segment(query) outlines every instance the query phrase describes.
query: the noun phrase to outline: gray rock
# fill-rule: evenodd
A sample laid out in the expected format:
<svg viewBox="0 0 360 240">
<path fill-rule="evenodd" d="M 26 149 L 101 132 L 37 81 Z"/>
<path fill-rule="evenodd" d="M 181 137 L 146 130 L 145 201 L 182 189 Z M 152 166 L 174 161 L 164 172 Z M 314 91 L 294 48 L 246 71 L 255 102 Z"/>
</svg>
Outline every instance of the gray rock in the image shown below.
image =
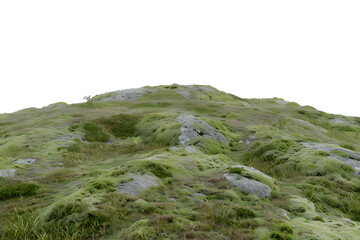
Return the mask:
<svg viewBox="0 0 360 240">
<path fill-rule="evenodd" d="M 245 140 L 245 144 L 249 145 L 256 140 L 256 137 L 252 135 L 248 135 L 250 136 L 247 136 Z"/>
<path fill-rule="evenodd" d="M 127 193 L 131 195 L 132 196 L 134 196 L 144 191 L 153 186 L 158 186 L 159 184 L 155 177 L 148 175 L 144 174 L 146 175 L 141 175 L 133 176 L 132 178 L 129 182 L 123 183 L 118 186 L 118 191 L 123 193 Z"/>
<path fill-rule="evenodd" d="M 17 170 L 15 169 L 0 169 L 0 177 L 14 177 Z"/>
<path fill-rule="evenodd" d="M 211 92 L 215 93 L 216 91 L 214 89 L 207 87 L 201 86 L 191 85 L 187 85 L 186 87 L 192 90 L 199 91 Z"/>
<path fill-rule="evenodd" d="M 207 137 L 212 139 L 218 142 L 225 142 L 227 145 L 230 141 L 227 139 L 220 133 L 214 128 L 204 121 L 197 118 L 191 115 L 180 115 L 177 119 L 182 125 L 181 130 L 181 134 L 179 137 L 179 144 L 186 145 L 188 144 L 188 142 L 199 137 Z M 195 125 L 200 125 L 203 129 L 199 129 L 193 128 L 197 126 Z"/>
<path fill-rule="evenodd" d="M 19 164 L 24 164 L 29 165 L 35 163 L 36 159 L 19 159 L 15 161 L 14 162 L 14 163 Z"/>
<path fill-rule="evenodd" d="M 158 91 L 154 89 L 142 88 L 132 88 L 134 89 L 129 89 L 114 91 L 116 92 L 111 93 L 111 96 L 107 97 L 101 98 L 98 100 L 92 100 L 95 101 L 103 102 L 110 101 L 130 101 L 135 100 L 140 97 L 144 95 L 149 92 L 154 92 Z"/>
<path fill-rule="evenodd" d="M 275 102 L 279 104 L 284 105 L 288 104 L 290 102 L 283 100 L 279 99 L 278 98 Z"/>
<path fill-rule="evenodd" d="M 347 121 L 339 118 L 337 118 L 329 120 L 333 123 L 338 124 L 351 124 Z"/>
<path fill-rule="evenodd" d="M 356 226 L 357 224 L 358 223 L 347 218 L 341 218 L 341 220 L 342 220 L 352 225 L 352 226 Z"/>
<path fill-rule="evenodd" d="M 356 152 L 346 149 L 331 146 L 319 143 L 307 142 L 302 142 L 302 145 L 307 148 L 315 150 L 319 150 L 327 152 L 330 154 L 330 158 L 336 159 L 346 163 L 355 169 L 356 173 L 360 175 L 360 154 Z M 333 153 L 331 152 L 336 150 L 346 152 L 350 157 L 351 158 L 344 158 Z"/>
<path fill-rule="evenodd" d="M 305 121 L 301 119 L 293 118 L 292 120 L 301 124 L 305 125 L 318 129 L 322 131 L 327 132 L 327 130 L 321 127 L 315 125 L 309 122 Z"/>
<path fill-rule="evenodd" d="M 195 192 L 194 195 L 200 197 L 206 197 L 206 195 L 202 193 Z"/>
<path fill-rule="evenodd" d="M 185 149 L 188 153 L 192 153 L 199 152 L 199 150 L 191 146 L 186 146 Z"/>
<path fill-rule="evenodd" d="M 189 91 L 185 90 L 177 90 L 176 92 L 182 95 L 184 98 L 189 99 L 190 99 L 191 95 L 191 93 Z"/>
<path fill-rule="evenodd" d="M 248 171 L 252 172 L 257 173 L 273 181 L 274 180 L 273 178 L 258 170 L 252 167 L 248 167 L 240 164 L 236 164 L 238 165 L 234 165 L 230 167 L 235 168 L 242 168 L 247 170 Z"/>
<path fill-rule="evenodd" d="M 171 147 L 170 150 L 175 151 L 182 149 L 184 147 Z"/>
<path fill-rule="evenodd" d="M 288 217 L 289 212 L 284 209 L 280 208 L 281 214 L 282 216 L 288 219 L 290 219 L 289 215 Z"/>
<path fill-rule="evenodd" d="M 243 191 L 246 192 L 257 195 L 260 199 L 262 199 L 266 197 L 269 198 L 271 194 L 271 188 L 265 184 L 262 183 L 258 181 L 244 177 L 243 177 L 238 174 L 233 173 L 231 174 L 226 173 L 224 176 L 231 184 Z"/>
</svg>

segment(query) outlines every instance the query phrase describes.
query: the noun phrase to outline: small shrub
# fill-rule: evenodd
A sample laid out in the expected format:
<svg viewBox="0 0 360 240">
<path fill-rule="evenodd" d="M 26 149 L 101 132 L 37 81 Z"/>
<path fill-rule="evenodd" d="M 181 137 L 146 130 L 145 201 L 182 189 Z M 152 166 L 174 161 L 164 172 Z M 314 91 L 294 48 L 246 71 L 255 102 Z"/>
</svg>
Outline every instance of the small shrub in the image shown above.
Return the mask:
<svg viewBox="0 0 360 240">
<path fill-rule="evenodd" d="M 162 146 L 171 146 L 179 144 L 179 137 L 181 134 L 181 125 L 176 119 L 176 115 L 160 114 L 150 114 L 143 118 L 136 126 L 136 135 L 143 137 L 145 143 L 158 144 Z"/>
<path fill-rule="evenodd" d="M 148 163 L 146 163 L 146 168 L 147 168 L 156 176 L 160 178 L 163 178 L 172 177 L 172 174 L 169 169 L 170 169 L 170 167 L 164 164 L 163 164 L 152 162 Z"/>
<path fill-rule="evenodd" d="M 136 124 L 140 121 L 141 117 L 140 115 L 132 114 L 119 114 L 107 118 L 103 118 L 96 120 L 96 122 L 102 125 L 109 132 L 116 137 L 122 138 L 133 137 L 135 136 L 136 127 L 135 129 Z"/>
<path fill-rule="evenodd" d="M 71 124 L 68 128 L 68 129 L 70 132 L 74 132 L 80 125 L 81 124 Z"/>
<path fill-rule="evenodd" d="M 107 192 L 111 192 L 115 190 L 115 183 L 109 180 L 105 179 L 96 179 L 91 181 L 87 184 L 87 188 L 90 193 L 93 193 L 99 190 L 104 190 Z"/>
<path fill-rule="evenodd" d="M 36 194 L 36 193 L 39 188 L 38 184 L 25 182 L 15 180 L 11 180 L 11 181 L 3 179 L 0 178 L 0 200 L 5 200 L 14 198 L 22 196 L 30 196 Z"/>
<path fill-rule="evenodd" d="M 351 150 L 355 151 L 356 149 L 353 145 L 349 144 L 342 144 L 341 147 Z"/>
<path fill-rule="evenodd" d="M 235 215 L 240 218 L 253 218 L 255 217 L 255 213 L 252 210 L 244 208 L 236 208 L 235 211 Z"/>
<path fill-rule="evenodd" d="M 280 232 L 274 231 L 270 234 L 271 239 L 282 240 L 293 240 L 293 237 L 291 235 L 287 235 Z"/>
<path fill-rule="evenodd" d="M 85 139 L 90 142 L 96 142 L 94 141 L 104 142 L 108 141 L 110 139 L 110 135 L 102 125 L 94 122 L 89 122 L 84 125 L 85 135 Z"/>
<path fill-rule="evenodd" d="M 279 229 L 282 233 L 283 232 L 291 234 L 293 233 L 293 231 L 292 227 L 286 224 L 281 224 L 279 227 Z"/>
<path fill-rule="evenodd" d="M 297 112 L 302 115 L 306 115 L 304 114 L 308 113 L 304 110 L 298 110 Z"/>
<path fill-rule="evenodd" d="M 317 216 L 311 219 L 314 221 L 326 222 L 324 220 L 321 216 Z"/>
<path fill-rule="evenodd" d="M 155 208 L 152 204 L 142 199 L 137 199 L 137 200 L 133 202 L 133 208 L 137 209 L 140 213 L 144 213 L 147 214 L 153 211 Z"/>
<path fill-rule="evenodd" d="M 315 155 L 318 156 L 330 156 L 330 154 L 328 152 L 319 150 L 315 152 Z"/>
</svg>

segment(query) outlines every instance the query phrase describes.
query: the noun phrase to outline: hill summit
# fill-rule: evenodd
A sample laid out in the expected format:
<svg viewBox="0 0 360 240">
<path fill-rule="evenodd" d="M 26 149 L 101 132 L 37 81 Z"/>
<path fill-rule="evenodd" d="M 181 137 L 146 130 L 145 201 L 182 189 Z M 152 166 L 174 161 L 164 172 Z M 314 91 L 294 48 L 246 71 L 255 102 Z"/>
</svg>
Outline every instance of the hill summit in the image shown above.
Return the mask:
<svg viewBox="0 0 360 240">
<path fill-rule="evenodd" d="M 171 85 L 120 90 L 87 98 L 87 102 L 76 104 L 56 103 L 40 109 L 31 108 L 0 116 L 0 239 L 300 239 L 360 239 L 360 118 L 330 114 L 278 98 L 264 99 L 244 99 L 218 90 L 210 86 L 173 84 Z"/>
</svg>

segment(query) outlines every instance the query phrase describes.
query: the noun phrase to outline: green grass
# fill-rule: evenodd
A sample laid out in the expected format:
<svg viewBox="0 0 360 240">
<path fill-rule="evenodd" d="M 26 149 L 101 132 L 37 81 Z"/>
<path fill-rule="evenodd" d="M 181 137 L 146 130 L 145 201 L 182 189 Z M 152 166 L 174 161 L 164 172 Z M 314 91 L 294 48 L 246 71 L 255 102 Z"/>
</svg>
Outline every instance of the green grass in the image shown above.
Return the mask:
<svg viewBox="0 0 360 240">
<path fill-rule="evenodd" d="M 137 124 L 136 129 L 136 134 L 142 137 L 146 143 L 156 143 L 162 146 L 177 145 L 179 140 L 178 139 L 181 133 L 180 129 L 181 125 L 176 119 L 176 115 L 160 114 L 150 114 L 145 117 Z"/>
<path fill-rule="evenodd" d="M 210 88 L 215 92 L 178 85 L 147 87 L 158 92 L 147 93 L 135 101 L 90 102 L 70 105 L 61 108 L 39 109 L 34 108 L 0 116 L 0 170 L 17 169 L 15 177 L 0 178 L 0 220 L 0 239 L 200 239 L 355 239 L 360 233 L 357 227 L 360 214 L 360 179 L 349 166 L 343 162 L 329 158 L 329 153 L 303 148 L 301 141 L 338 145 L 355 151 L 360 149 L 358 125 L 355 118 L 327 114 L 308 106 L 302 107 L 295 103 L 277 104 L 275 99 L 244 99 Z M 200 150 L 192 153 L 180 145 L 178 149 L 169 148 L 177 145 L 181 126 L 177 119 L 180 114 L 195 115 L 215 128 L 230 141 L 229 146 L 206 138 L 195 139 L 189 144 Z M 234 187 L 223 177 L 226 172 L 235 173 L 262 182 L 272 188 L 271 198 L 261 200 Z M 134 197 L 118 191 L 118 186 L 131 180 L 132 175 L 146 174 L 155 176 L 160 186 L 150 188 Z M 229 167 L 238 163 L 253 167 L 271 176 L 274 180 L 243 169 Z M 28 165 L 13 164 L 18 158 L 37 158 L 36 164 Z M 57 139 L 61 136 L 84 136 L 88 141 Z M 331 123 L 333 118 L 340 118 L 354 124 L 347 125 Z M 252 144 L 238 143 L 239 140 L 251 139 L 251 135 L 256 139 Z M 348 158 L 347 152 L 338 150 L 331 153 Z M 176 91 L 189 91 L 191 99 L 185 98 Z M 96 100 L 113 95 L 109 93 L 92 98 Z M 283 216 L 280 208 L 288 211 L 289 219 Z M 296 118 L 307 122 L 289 121 Z M 354 223 L 343 218 L 358 221 Z"/>
<path fill-rule="evenodd" d="M 216 154 L 227 153 L 228 149 L 229 149 L 227 145 L 225 143 L 221 142 L 219 143 L 214 140 L 210 138 L 204 137 L 199 137 L 199 138 L 192 140 L 189 143 L 189 145 L 193 145 L 200 148 L 203 153 L 212 155 Z"/>
<path fill-rule="evenodd" d="M 39 187 L 36 183 L 25 182 L 17 180 L 11 180 L 5 179 L 0 177 L 0 200 L 6 200 L 19 197 L 25 197 L 35 195 Z"/>
</svg>

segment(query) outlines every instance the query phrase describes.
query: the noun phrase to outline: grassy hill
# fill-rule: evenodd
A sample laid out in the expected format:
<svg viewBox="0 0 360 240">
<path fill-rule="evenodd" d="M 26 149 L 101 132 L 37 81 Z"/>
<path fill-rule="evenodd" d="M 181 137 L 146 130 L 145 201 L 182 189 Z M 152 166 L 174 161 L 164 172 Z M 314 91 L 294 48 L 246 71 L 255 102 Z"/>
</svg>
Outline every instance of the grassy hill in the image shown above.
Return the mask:
<svg viewBox="0 0 360 240">
<path fill-rule="evenodd" d="M 243 99 L 208 86 L 184 86 L 174 85 L 116 91 L 95 96 L 84 103 L 76 104 L 56 103 L 40 109 L 31 108 L 0 116 L 0 239 L 312 239 L 360 239 L 360 118 L 329 114 L 308 106 L 303 106 L 277 98 L 269 99 Z"/>
</svg>

